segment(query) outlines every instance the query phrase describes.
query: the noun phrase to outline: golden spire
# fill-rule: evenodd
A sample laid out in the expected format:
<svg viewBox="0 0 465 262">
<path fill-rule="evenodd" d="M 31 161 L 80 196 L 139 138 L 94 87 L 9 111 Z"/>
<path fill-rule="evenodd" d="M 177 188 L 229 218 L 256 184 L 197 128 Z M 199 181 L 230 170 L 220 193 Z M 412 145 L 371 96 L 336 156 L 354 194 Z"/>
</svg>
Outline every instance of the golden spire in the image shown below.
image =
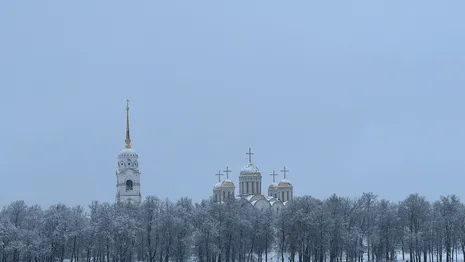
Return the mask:
<svg viewBox="0 0 465 262">
<path fill-rule="evenodd" d="M 125 141 L 126 145 L 125 147 L 129 149 L 130 148 L 131 148 L 130 130 L 129 125 L 129 100 L 127 100 L 126 115 L 127 115 L 126 122 L 126 137 Z"/>
</svg>

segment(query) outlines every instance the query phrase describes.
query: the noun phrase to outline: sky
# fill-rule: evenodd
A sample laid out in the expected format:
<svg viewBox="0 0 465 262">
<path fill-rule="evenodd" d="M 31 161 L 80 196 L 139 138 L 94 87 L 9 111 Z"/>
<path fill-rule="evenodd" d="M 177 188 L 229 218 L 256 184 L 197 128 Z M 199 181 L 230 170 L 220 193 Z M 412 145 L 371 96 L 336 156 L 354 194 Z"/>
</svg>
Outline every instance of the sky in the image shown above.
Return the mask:
<svg viewBox="0 0 465 262">
<path fill-rule="evenodd" d="M 58 203 L 87 206 L 94 201 L 115 202 L 117 154 L 124 148 L 126 99 L 130 100 L 131 136 L 133 148 L 140 156 L 142 198 L 151 195 L 174 201 L 188 196 L 196 202 L 211 197 L 218 170 L 231 169 L 230 178 L 238 185 L 239 170 L 247 164 L 248 147 L 255 153 L 251 161 L 262 171 L 263 193 L 272 181 L 271 172 L 286 168 L 296 196 L 309 195 L 323 199 L 334 193 L 341 196 L 358 197 L 364 192 L 372 192 L 382 198 L 400 202 L 412 193 L 418 193 L 433 202 L 442 195 L 455 194 L 465 200 L 465 102 L 465 1 L 403 1 L 203 1 L 43 1 L 1 1 L 0 6 L 0 82 L 2 119 L 0 156 L 2 185 L 0 192 L 0 207 L 19 199 L 46 207 Z"/>
</svg>

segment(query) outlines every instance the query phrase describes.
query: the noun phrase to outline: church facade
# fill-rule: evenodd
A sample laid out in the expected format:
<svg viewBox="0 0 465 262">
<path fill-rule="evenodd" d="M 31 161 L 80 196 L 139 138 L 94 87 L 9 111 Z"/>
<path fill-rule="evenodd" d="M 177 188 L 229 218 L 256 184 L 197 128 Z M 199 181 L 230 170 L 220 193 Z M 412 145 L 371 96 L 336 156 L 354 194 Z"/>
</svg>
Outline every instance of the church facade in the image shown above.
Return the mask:
<svg viewBox="0 0 465 262">
<path fill-rule="evenodd" d="M 246 204 L 251 205 L 261 210 L 272 208 L 273 212 L 277 212 L 293 199 L 293 186 L 287 179 L 286 175 L 288 171 L 285 167 L 280 171 L 284 173 L 284 179 L 277 183 L 275 181 L 276 174 L 274 170 L 270 175 L 273 176 L 273 182 L 269 185 L 267 194 L 266 196 L 262 194 L 262 176 L 261 172 L 252 162 L 252 155 L 251 148 L 249 148 L 247 165 L 241 169 L 238 177 L 239 183 L 239 189 L 237 197 L 235 195 L 235 185 L 233 181 L 229 179 L 229 172 L 231 172 L 228 167 L 224 171 L 226 174 L 226 179 L 221 182 L 221 172 L 217 172 L 218 182 L 213 188 L 213 201 L 219 203 L 232 199 L 242 201 Z"/>
<path fill-rule="evenodd" d="M 139 157 L 136 151 L 132 149 L 131 141 L 130 137 L 129 114 L 129 101 L 127 101 L 126 114 L 126 131 L 125 148 L 118 154 L 118 158 L 116 174 L 116 202 L 124 202 L 141 203 L 141 193 L 140 178 L 141 174 L 139 171 Z"/>
</svg>

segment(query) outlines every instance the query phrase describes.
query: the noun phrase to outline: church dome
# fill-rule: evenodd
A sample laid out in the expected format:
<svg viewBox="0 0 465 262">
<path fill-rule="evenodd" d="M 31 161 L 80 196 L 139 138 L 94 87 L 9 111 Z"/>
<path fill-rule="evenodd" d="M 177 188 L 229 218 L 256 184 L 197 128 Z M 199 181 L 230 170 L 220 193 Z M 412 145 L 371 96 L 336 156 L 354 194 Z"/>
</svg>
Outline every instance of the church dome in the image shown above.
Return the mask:
<svg viewBox="0 0 465 262">
<path fill-rule="evenodd" d="M 273 182 L 273 183 L 269 185 L 269 189 L 274 189 L 278 187 L 278 184 Z"/>
<path fill-rule="evenodd" d="M 230 180 L 226 179 L 228 180 L 223 181 L 221 184 L 222 187 L 235 187 L 234 183 Z"/>
<path fill-rule="evenodd" d="M 285 180 L 281 180 L 278 185 L 280 187 L 292 187 L 292 185 L 289 180 L 283 179 Z"/>
<path fill-rule="evenodd" d="M 260 176 L 261 174 L 258 168 L 255 166 L 250 162 L 249 162 L 247 166 L 246 166 L 242 169 L 241 169 L 240 173 L 241 177 L 243 175 L 251 175 Z"/>
<path fill-rule="evenodd" d="M 219 182 L 214 185 L 214 189 L 218 189 L 223 185 L 221 184 L 223 183 Z"/>
<path fill-rule="evenodd" d="M 138 157 L 138 156 L 137 152 L 132 149 L 128 148 L 126 148 L 122 150 L 118 155 L 118 157 Z"/>
</svg>

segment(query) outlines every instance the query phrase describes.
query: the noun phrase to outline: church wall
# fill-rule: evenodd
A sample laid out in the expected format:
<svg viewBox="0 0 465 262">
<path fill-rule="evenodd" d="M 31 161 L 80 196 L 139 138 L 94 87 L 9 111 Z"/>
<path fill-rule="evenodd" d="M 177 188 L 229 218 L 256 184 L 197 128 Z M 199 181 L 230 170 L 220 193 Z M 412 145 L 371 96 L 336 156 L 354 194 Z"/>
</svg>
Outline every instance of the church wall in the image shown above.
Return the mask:
<svg viewBox="0 0 465 262">
<path fill-rule="evenodd" d="M 258 209 L 259 210 L 263 211 L 269 209 L 271 206 L 269 202 L 268 201 L 264 199 L 259 199 L 261 200 L 257 200 L 254 204 L 254 207 Z"/>
<path fill-rule="evenodd" d="M 235 197 L 235 187 L 218 187 L 213 190 L 213 201 L 216 202 L 222 202 L 226 201 L 230 199 L 234 199 Z"/>
<path fill-rule="evenodd" d="M 125 171 L 118 173 L 117 174 L 117 194 L 119 194 L 119 201 L 124 202 L 128 200 L 131 200 L 135 202 L 141 202 L 140 191 L 141 191 L 140 180 L 140 173 L 131 169 L 126 169 Z M 129 180 L 133 181 L 132 182 L 132 190 L 127 190 L 127 186 L 129 186 L 125 183 Z"/>
<path fill-rule="evenodd" d="M 250 195 L 261 194 L 261 176 L 253 175 L 240 175 L 239 178 L 239 195 Z"/>
</svg>

